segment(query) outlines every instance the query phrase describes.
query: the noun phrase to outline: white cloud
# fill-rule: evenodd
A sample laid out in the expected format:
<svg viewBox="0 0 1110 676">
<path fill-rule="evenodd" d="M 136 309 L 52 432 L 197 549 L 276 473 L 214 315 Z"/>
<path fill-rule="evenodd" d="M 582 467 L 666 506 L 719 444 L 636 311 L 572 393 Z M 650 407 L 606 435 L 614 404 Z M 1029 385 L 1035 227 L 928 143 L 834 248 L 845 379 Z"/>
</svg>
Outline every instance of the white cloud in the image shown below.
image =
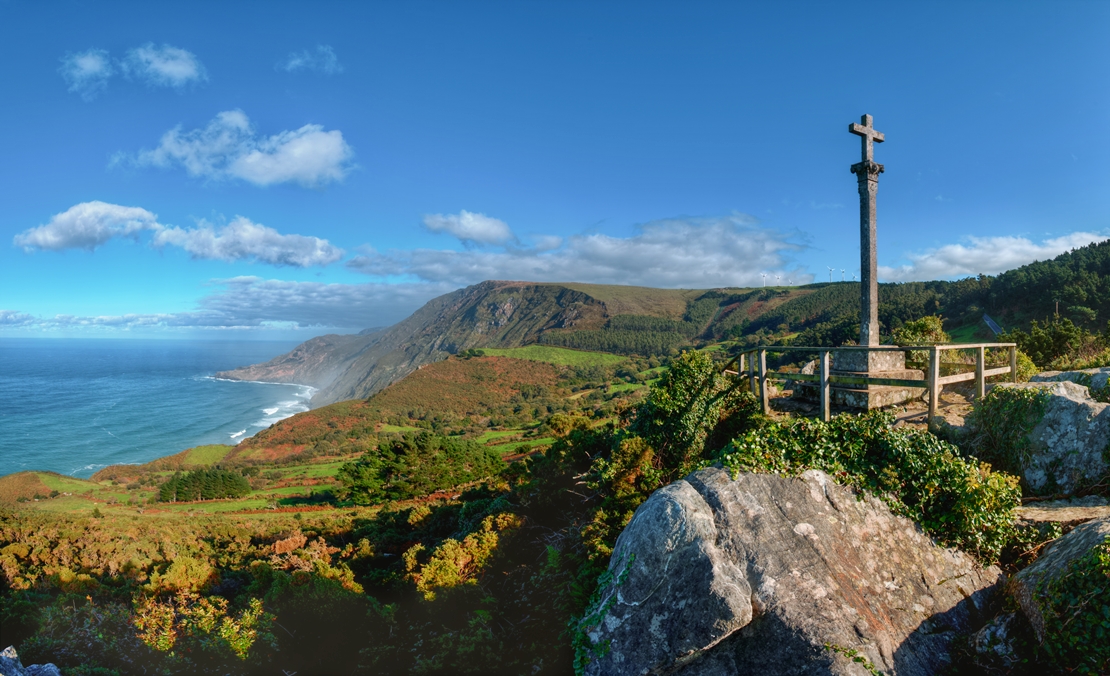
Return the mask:
<svg viewBox="0 0 1110 676">
<path fill-rule="evenodd" d="M 36 322 L 36 318 L 28 314 L 10 310 L 0 310 L 0 329 L 5 328 L 14 328 L 34 325 Z"/>
<path fill-rule="evenodd" d="M 155 330 L 196 329 L 221 330 L 310 328 L 355 330 L 396 323 L 433 298 L 454 289 L 448 285 L 426 284 L 332 284 L 261 279 L 257 277 L 237 277 L 215 282 L 221 289 L 200 299 L 197 310 L 179 313 L 36 317 L 15 311 L 0 311 L 0 331 L 7 329 L 48 331 L 65 330 L 123 330 L 150 329 Z"/>
<path fill-rule="evenodd" d="M 140 151 L 132 161 L 137 165 L 167 168 L 180 165 L 191 176 L 216 180 L 238 178 L 260 186 L 291 182 L 312 187 L 342 180 L 350 170 L 354 153 L 338 130 L 324 131 L 322 126 L 310 124 L 293 131 L 284 131 L 269 137 L 257 136 L 245 112 L 239 110 L 220 112 L 205 128 L 185 131 L 179 126 L 165 133 L 156 149 Z M 114 162 L 126 160 L 126 156 L 118 155 Z"/>
<path fill-rule="evenodd" d="M 1077 232 L 1036 243 L 1024 237 L 1007 236 L 986 238 L 968 237 L 965 244 L 953 244 L 906 256 L 912 263 L 896 267 L 879 266 L 880 280 L 895 282 L 938 280 L 986 274 L 993 275 L 1039 260 L 1050 259 L 1067 251 L 1107 239 L 1105 235 L 1087 232 Z"/>
<path fill-rule="evenodd" d="M 195 229 L 159 224 L 156 215 L 145 209 L 94 201 L 79 204 L 53 217 L 49 223 L 25 231 L 15 236 L 14 243 L 28 251 L 77 249 L 94 250 L 116 236 L 136 239 L 144 231 L 152 231 L 151 245 L 156 247 L 175 246 L 182 248 L 195 258 L 226 261 L 253 260 L 273 265 L 298 267 L 325 266 L 339 260 L 344 254 L 343 250 L 320 238 L 291 234 L 287 235 L 238 215 L 226 226 L 218 228 L 202 220 Z"/>
<path fill-rule="evenodd" d="M 108 81 L 114 72 L 108 52 L 100 49 L 90 49 L 83 52 L 65 55 L 61 60 L 62 64 L 58 71 L 69 86 L 68 91 L 80 94 L 86 101 L 92 100 L 106 88 Z"/>
<path fill-rule="evenodd" d="M 121 62 L 121 68 L 126 75 L 145 82 L 150 85 L 171 87 L 180 89 L 188 85 L 207 80 L 207 75 L 204 67 L 194 54 L 184 49 L 164 44 L 157 48 L 152 42 L 130 50 Z"/>
<path fill-rule="evenodd" d="M 678 288 L 704 288 L 761 285 L 761 272 L 786 273 L 786 253 L 800 248 L 779 232 L 759 226 L 753 217 L 736 214 L 727 217 L 666 219 L 645 224 L 635 236 L 622 238 L 599 234 L 571 237 L 559 247 L 549 240 L 539 247 L 460 251 L 423 249 L 382 253 L 368 249 L 347 264 L 353 269 L 377 277 L 407 276 L 430 282 L 464 285 L 490 279 L 541 281 L 568 281 Z M 796 283 L 807 283 L 813 276 L 794 269 L 788 273 Z"/>
<path fill-rule="evenodd" d="M 83 249 L 91 251 L 115 237 L 136 237 L 141 231 L 161 228 L 157 221 L 157 216 L 145 209 L 111 204 L 99 201 L 92 201 L 75 205 L 67 210 L 52 217 L 49 223 L 28 230 L 15 236 L 14 243 L 28 251 L 36 249 L 57 251 L 67 249 Z"/>
<path fill-rule="evenodd" d="M 426 215 L 423 220 L 426 227 L 433 232 L 446 232 L 456 237 L 461 241 L 485 244 L 504 244 L 516 239 L 508 225 L 499 219 L 491 218 L 479 213 L 473 213 L 463 210 L 458 214 L 434 214 Z"/>
<path fill-rule="evenodd" d="M 230 261 L 251 259 L 277 266 L 307 267 L 316 265 L 325 266 L 338 260 L 344 255 L 343 250 L 320 238 L 297 235 L 283 235 L 271 228 L 255 223 L 239 215 L 226 226 L 218 230 L 203 221 L 196 229 L 184 229 L 177 227 L 169 227 L 159 230 L 152 240 L 153 245 L 159 247 L 170 245 L 181 247 L 195 258 Z"/>
<path fill-rule="evenodd" d="M 327 75 L 339 74 L 344 70 L 331 46 L 327 45 L 318 45 L 315 50 L 311 52 L 306 49 L 300 52 L 291 52 L 287 58 L 276 65 L 277 69 L 292 72 L 307 70 L 317 71 Z"/>
</svg>

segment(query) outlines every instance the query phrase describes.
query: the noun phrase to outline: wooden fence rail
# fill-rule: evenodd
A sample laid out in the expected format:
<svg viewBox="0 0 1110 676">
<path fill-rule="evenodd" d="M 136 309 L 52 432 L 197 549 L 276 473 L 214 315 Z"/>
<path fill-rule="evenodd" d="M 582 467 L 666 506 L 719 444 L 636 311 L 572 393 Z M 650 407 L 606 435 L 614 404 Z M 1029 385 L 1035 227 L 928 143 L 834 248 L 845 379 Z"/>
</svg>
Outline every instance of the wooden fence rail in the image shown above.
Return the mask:
<svg viewBox="0 0 1110 676">
<path fill-rule="evenodd" d="M 794 346 L 765 346 L 745 349 L 724 366 L 723 373 L 748 378 L 752 392 L 758 394 L 764 413 L 769 413 L 769 398 L 767 384 L 770 380 L 815 382 L 818 386 L 822 421 L 830 420 L 831 387 L 837 385 L 853 385 L 857 386 L 878 385 L 927 389 L 929 406 L 928 421 L 930 429 L 934 428 L 940 393 L 944 385 L 975 380 L 976 386 L 976 398 L 984 397 L 986 378 L 1010 373 L 1012 382 L 1017 382 L 1017 347 L 1015 343 L 980 343 L 976 344 L 955 344 L 920 346 L 884 346 L 868 347 L 852 346 L 837 348 Z M 925 380 L 915 380 L 839 374 L 832 374 L 830 368 L 830 354 L 845 351 L 925 351 L 929 357 Z M 767 352 L 816 352 L 819 356 L 817 374 L 773 372 L 767 370 Z M 975 350 L 975 371 L 941 376 L 941 353 L 951 350 Z M 1008 349 L 1010 365 L 986 369 L 986 349 Z"/>
</svg>

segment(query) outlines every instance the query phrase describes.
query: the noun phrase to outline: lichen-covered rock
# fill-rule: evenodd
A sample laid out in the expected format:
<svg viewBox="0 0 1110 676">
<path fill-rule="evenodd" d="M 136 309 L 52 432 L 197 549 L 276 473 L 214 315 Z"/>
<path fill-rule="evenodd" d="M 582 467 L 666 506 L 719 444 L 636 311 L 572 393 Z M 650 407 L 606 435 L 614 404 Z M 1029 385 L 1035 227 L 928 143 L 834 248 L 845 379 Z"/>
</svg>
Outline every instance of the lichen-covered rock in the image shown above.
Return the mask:
<svg viewBox="0 0 1110 676">
<path fill-rule="evenodd" d="M 836 484 L 827 474 L 812 470 L 795 479 L 766 474 L 742 474 L 734 481 L 725 470 L 710 467 L 655 492 L 639 509 L 618 539 L 600 600 L 582 623 L 594 654 L 585 672 L 590 675 L 693 674 L 867 674 L 866 666 L 845 656 L 854 653 L 886 673 L 921 675 L 937 673 L 948 663 L 952 638 L 970 630 L 1001 574 L 997 568 L 983 568 L 967 555 L 937 546 L 910 520 L 893 515 L 881 501 Z"/>
<path fill-rule="evenodd" d="M 60 670 L 53 664 L 23 666 L 14 647 L 9 646 L 0 652 L 0 676 L 60 676 Z"/>
<path fill-rule="evenodd" d="M 1047 371 L 1036 374 L 1030 378 L 1030 382 L 1055 382 L 1070 381 L 1093 390 L 1101 390 L 1110 385 L 1110 367 L 1103 367 L 1071 371 Z"/>
<path fill-rule="evenodd" d="M 1022 471 L 1022 476 L 1028 486 L 1035 492 L 1053 492 L 1072 493 L 1081 483 L 1097 480 L 1110 472 L 1110 405 L 1093 400 L 1089 395 L 1087 387 L 1068 380 L 998 385 L 1004 387 L 1044 389 L 1049 395 L 1044 416 L 1029 435 L 1032 453 Z"/>
<path fill-rule="evenodd" d="M 1082 523 L 1070 532 L 1051 543 L 1035 562 L 1018 573 L 1009 583 L 1009 590 L 1018 602 L 1039 640 L 1045 640 L 1045 619 L 1039 592 L 1047 584 L 1065 574 L 1072 562 L 1090 553 L 1093 548 L 1103 543 L 1110 534 L 1110 516 Z"/>
</svg>

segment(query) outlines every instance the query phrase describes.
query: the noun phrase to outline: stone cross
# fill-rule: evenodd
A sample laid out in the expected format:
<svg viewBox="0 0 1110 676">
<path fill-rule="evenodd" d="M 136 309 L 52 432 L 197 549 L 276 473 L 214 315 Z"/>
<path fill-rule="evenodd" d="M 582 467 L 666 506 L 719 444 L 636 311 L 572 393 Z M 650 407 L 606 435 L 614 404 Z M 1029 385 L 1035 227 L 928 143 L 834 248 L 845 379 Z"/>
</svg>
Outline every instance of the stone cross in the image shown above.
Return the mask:
<svg viewBox="0 0 1110 676">
<path fill-rule="evenodd" d="M 884 135 L 873 128 L 873 118 L 869 115 L 862 115 L 861 124 L 852 123 L 849 127 L 850 133 L 860 136 L 862 143 L 862 161 L 851 166 L 851 172 L 857 175 L 860 205 L 861 249 L 861 327 L 859 345 L 864 346 L 879 346 L 876 222 L 876 200 L 879 174 L 884 172 L 884 166 L 873 161 L 873 143 L 885 141 Z"/>
</svg>

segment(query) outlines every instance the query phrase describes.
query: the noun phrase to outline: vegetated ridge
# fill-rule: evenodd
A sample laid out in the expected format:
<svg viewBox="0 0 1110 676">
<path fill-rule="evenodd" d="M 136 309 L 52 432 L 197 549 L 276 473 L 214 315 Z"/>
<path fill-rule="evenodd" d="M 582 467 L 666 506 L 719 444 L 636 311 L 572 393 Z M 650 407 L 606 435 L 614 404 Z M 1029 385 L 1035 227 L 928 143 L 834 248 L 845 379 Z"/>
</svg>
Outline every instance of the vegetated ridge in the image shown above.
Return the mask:
<svg viewBox="0 0 1110 676">
<path fill-rule="evenodd" d="M 639 356 L 662 355 L 711 341 L 736 340 L 746 344 L 842 345 L 858 336 L 859 283 L 822 283 L 796 287 L 692 290 L 570 283 L 564 284 L 488 281 L 440 296 L 394 327 L 348 336 L 331 335 L 315 338 L 270 362 L 219 373 L 224 378 L 298 383 L 320 388 L 310 403 L 316 407 L 339 401 L 369 396 L 424 365 L 473 348 L 513 348 L 536 343 L 578 349 Z M 943 315 L 946 329 L 959 341 L 989 340 L 993 337 L 981 319 L 986 312 L 1009 328 L 1027 327 L 1034 318 L 1044 320 L 1057 312 L 1082 327 L 1098 330 L 1110 316 L 1110 240 L 1000 274 L 955 280 L 881 285 L 879 315 L 885 336 L 906 322 L 928 315 Z"/>
</svg>

